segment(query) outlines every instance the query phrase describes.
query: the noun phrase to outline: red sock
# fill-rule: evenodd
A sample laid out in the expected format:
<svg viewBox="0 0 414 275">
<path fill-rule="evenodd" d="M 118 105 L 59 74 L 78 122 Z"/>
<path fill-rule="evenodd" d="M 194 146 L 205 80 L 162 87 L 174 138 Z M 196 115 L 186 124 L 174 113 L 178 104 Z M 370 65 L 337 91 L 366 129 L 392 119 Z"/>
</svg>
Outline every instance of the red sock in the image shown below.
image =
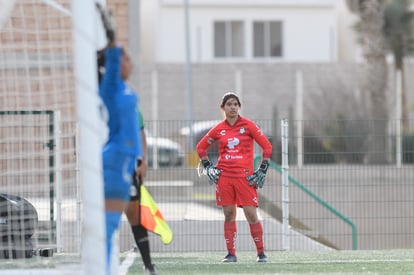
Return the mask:
<svg viewBox="0 0 414 275">
<path fill-rule="evenodd" d="M 257 254 L 263 253 L 264 252 L 263 233 L 263 228 L 261 223 L 260 221 L 255 224 L 249 224 L 250 228 L 250 232 L 256 246 L 257 250 Z"/>
<path fill-rule="evenodd" d="M 236 255 L 235 242 L 237 229 L 236 226 L 236 222 L 234 221 L 230 222 L 224 222 L 224 236 L 226 243 L 227 250 L 233 255 Z"/>
</svg>

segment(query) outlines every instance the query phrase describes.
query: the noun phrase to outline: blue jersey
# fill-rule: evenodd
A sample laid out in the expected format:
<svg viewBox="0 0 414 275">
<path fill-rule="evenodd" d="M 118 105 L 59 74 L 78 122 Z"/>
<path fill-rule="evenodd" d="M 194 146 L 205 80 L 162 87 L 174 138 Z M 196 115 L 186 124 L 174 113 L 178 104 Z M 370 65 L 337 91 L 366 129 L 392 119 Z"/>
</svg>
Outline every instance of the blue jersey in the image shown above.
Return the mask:
<svg viewBox="0 0 414 275">
<path fill-rule="evenodd" d="M 109 117 L 107 124 L 109 129 L 109 137 L 104 149 L 109 150 L 113 149 L 131 156 L 135 158 L 143 155 L 141 136 L 139 130 L 139 115 L 137 111 L 137 107 L 139 103 L 139 99 L 137 95 L 121 78 L 121 60 L 122 50 L 118 47 L 105 49 L 105 72 L 100 85 L 99 93 L 107 109 Z"/>
</svg>

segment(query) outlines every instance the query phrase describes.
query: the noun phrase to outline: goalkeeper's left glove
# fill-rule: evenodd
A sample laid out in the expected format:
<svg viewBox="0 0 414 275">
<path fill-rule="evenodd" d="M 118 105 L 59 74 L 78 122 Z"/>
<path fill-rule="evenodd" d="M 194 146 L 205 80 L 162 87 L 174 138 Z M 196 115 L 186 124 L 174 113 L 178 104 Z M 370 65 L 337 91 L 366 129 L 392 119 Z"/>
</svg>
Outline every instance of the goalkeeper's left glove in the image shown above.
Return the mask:
<svg viewBox="0 0 414 275">
<path fill-rule="evenodd" d="M 216 184 L 219 178 L 219 176 L 221 172 L 222 171 L 218 169 L 208 160 L 202 160 L 202 164 L 204 168 L 209 179 L 209 181 L 210 185 L 215 184 Z"/>
<path fill-rule="evenodd" d="M 264 184 L 265 179 L 267 170 L 269 166 L 269 161 L 267 160 L 263 160 L 260 166 L 253 174 L 246 177 L 246 179 L 249 183 L 250 187 L 251 186 L 255 185 L 255 188 L 262 188 Z"/>
</svg>

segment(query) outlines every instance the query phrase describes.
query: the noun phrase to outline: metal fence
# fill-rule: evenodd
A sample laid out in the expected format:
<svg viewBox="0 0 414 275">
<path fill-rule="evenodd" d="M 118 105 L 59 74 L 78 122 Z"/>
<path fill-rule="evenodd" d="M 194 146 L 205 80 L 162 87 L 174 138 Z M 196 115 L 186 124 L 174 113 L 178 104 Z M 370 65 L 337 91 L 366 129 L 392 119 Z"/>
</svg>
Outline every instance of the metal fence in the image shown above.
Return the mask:
<svg viewBox="0 0 414 275">
<path fill-rule="evenodd" d="M 414 121 L 380 120 L 355 121 L 348 120 L 302 121 L 288 120 L 289 166 L 289 249 L 296 250 L 412 248 L 414 243 Z M 2 152 L 0 174 L 1 192 L 29 198 L 39 212 L 39 242 L 56 243 L 65 252 L 78 251 L 81 241 L 81 188 L 77 175 L 82 168 L 77 164 L 76 143 L 76 133 L 69 130 L 75 128 L 67 123 L 61 123 L 62 135 L 54 135 L 53 142 L 49 133 L 50 125 L 41 121 L 24 117 L 23 121 L 3 115 L 2 134 Z M 199 160 L 194 150 L 198 141 L 216 121 L 172 121 L 147 121 L 150 166 L 145 182 L 173 231 L 175 240 L 169 245 L 163 245 L 158 236 L 150 234 L 152 251 L 225 251 L 222 210 L 215 206 L 215 187 L 209 185 L 205 176 L 198 177 L 197 168 Z M 283 221 L 282 181 L 281 168 L 281 133 L 279 120 L 255 120 L 273 143 L 274 153 L 264 188 L 259 191 L 260 201 L 259 213 L 264 226 L 266 250 L 282 250 L 286 248 Z M 238 235 L 237 250 L 255 250 L 243 212 L 237 214 Z M 127 250 L 135 245 L 127 220 L 123 219 L 120 234 L 121 250 Z M 217 159 L 216 146 L 208 153 L 213 161 Z M 49 192 L 60 181 L 59 192 Z M 193 124 L 193 135 L 189 135 L 188 126 Z M 53 154 L 55 162 L 48 161 Z M 58 146 L 48 147 L 51 142 Z M 256 154 L 261 155 L 258 147 Z"/>
<path fill-rule="evenodd" d="M 414 246 L 414 121 L 379 120 L 353 121 L 349 120 L 301 121 L 289 120 L 289 250 L 354 249 L 377 249 L 408 248 Z M 158 159 L 159 165 L 153 163 L 147 176 L 146 183 L 173 230 L 175 240 L 168 246 L 162 245 L 157 236 L 152 236 L 152 251 L 188 251 L 225 250 L 223 235 L 223 216 L 220 209 L 215 206 L 214 187 L 208 185 L 206 178 L 197 174 L 198 159 L 194 151 L 196 143 L 214 122 L 193 121 L 193 135 L 188 135 L 189 121 L 146 121 L 146 128 L 154 135 L 176 142 L 182 150 L 182 165 L 175 162 L 168 163 L 169 157 L 178 155 L 172 145 L 168 154 L 167 142 L 153 141 L 151 152 Z M 286 248 L 283 243 L 281 153 L 280 121 L 255 120 L 273 143 L 272 167 L 269 171 L 264 188 L 260 190 L 260 203 L 259 212 L 264 226 L 266 247 L 270 250 L 282 250 Z M 243 213 L 238 215 L 238 235 L 237 246 L 239 250 L 255 250 Z M 121 249 L 128 249 L 134 244 L 125 221 L 121 231 Z M 214 160 L 217 156 L 214 147 L 209 156 Z M 256 153 L 260 155 L 259 147 Z"/>
</svg>

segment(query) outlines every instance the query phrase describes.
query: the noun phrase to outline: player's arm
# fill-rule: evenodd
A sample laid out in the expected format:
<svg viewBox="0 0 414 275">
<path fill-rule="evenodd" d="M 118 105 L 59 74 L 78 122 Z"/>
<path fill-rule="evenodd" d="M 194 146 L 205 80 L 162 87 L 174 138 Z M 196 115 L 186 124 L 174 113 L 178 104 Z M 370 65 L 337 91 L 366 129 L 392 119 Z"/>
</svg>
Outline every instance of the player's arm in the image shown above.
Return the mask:
<svg viewBox="0 0 414 275">
<path fill-rule="evenodd" d="M 269 163 L 272 151 L 272 145 L 270 142 L 257 125 L 254 125 L 251 132 L 254 139 L 261 147 L 263 151 L 262 156 L 262 161 L 259 168 L 252 174 L 246 177 L 247 181 L 248 181 L 250 186 L 254 186 L 256 188 L 262 188 L 264 184 L 266 175 L 269 165 Z"/>
<path fill-rule="evenodd" d="M 207 153 L 207 150 L 210 145 L 214 143 L 215 139 L 213 137 L 215 128 L 213 128 L 200 140 L 196 147 L 197 154 L 199 155 L 201 163 L 207 176 L 208 176 L 209 182 L 211 184 L 216 184 L 218 181 L 221 170 L 217 169 L 212 162 L 209 161 Z"/>
<path fill-rule="evenodd" d="M 116 46 L 115 35 L 115 28 L 114 26 L 113 19 L 111 11 L 104 8 L 100 3 L 96 3 L 96 6 L 100 13 L 102 22 L 109 47 L 112 47 Z"/>
<path fill-rule="evenodd" d="M 115 29 L 112 20 L 112 16 L 110 12 L 102 7 L 99 3 L 95 3 L 101 15 L 102 22 L 105 32 L 107 40 L 107 46 L 102 51 L 105 57 L 105 65 L 104 63 L 105 72 L 103 75 L 100 92 L 104 96 L 109 96 L 116 92 L 120 84 L 121 80 L 121 57 L 123 49 L 117 45 L 115 37 Z"/>
<path fill-rule="evenodd" d="M 252 126 L 252 135 L 254 139 L 262 149 L 263 150 L 262 155 L 262 160 L 270 160 L 272 153 L 272 145 L 269 140 L 260 129 L 257 125 L 253 125 L 255 126 Z"/>
<path fill-rule="evenodd" d="M 145 178 L 147 172 L 148 166 L 148 152 L 147 147 L 148 149 L 146 136 L 145 131 L 145 130 L 142 126 L 141 131 L 141 138 L 142 144 L 143 154 L 140 165 L 137 168 L 137 175 L 143 177 L 141 178 Z"/>
<path fill-rule="evenodd" d="M 138 115 L 138 119 L 140 131 L 141 138 L 142 154 L 139 159 L 137 163 L 136 172 L 137 176 L 142 178 L 143 179 L 146 175 L 148 167 L 148 148 L 145 130 L 144 121 L 144 120 L 140 106 L 137 110 Z"/>
<path fill-rule="evenodd" d="M 201 160 L 208 160 L 207 149 L 216 141 L 215 134 L 215 130 L 217 126 L 209 130 L 205 136 L 199 141 L 195 148 L 198 155 Z"/>
</svg>

